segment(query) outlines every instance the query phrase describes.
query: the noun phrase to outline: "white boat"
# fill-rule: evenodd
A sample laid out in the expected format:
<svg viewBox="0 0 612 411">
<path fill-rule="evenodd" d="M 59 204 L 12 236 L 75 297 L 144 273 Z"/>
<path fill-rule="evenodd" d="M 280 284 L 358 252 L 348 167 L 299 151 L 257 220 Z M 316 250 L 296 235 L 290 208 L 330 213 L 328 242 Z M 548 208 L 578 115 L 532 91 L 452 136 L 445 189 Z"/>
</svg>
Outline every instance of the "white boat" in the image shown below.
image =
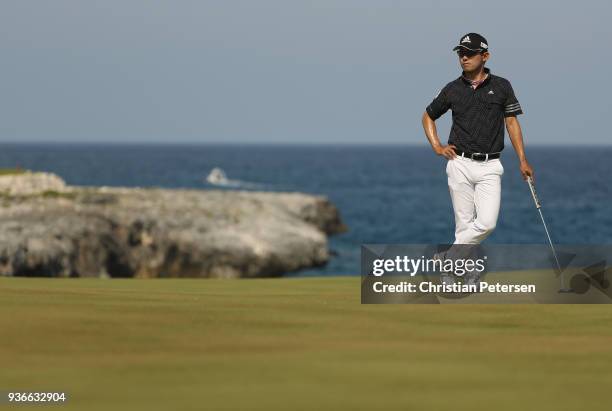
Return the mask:
<svg viewBox="0 0 612 411">
<path fill-rule="evenodd" d="M 239 180 L 228 179 L 223 169 L 218 167 L 214 167 L 205 179 L 207 183 L 218 186 L 233 188 L 261 188 L 261 184 L 247 182 Z"/>
<path fill-rule="evenodd" d="M 227 177 L 225 173 L 221 168 L 215 167 L 210 172 L 206 178 L 206 181 L 212 184 L 219 184 L 223 185 L 228 183 L 228 181 Z"/>
</svg>

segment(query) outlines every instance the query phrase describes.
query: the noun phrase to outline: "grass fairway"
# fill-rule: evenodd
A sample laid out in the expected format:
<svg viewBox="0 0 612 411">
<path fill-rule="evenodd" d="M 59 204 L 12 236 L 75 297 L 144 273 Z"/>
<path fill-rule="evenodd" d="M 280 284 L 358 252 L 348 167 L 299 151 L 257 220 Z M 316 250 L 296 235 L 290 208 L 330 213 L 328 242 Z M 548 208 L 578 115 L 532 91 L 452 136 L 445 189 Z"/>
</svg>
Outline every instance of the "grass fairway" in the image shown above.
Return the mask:
<svg viewBox="0 0 612 411">
<path fill-rule="evenodd" d="M 88 410 L 345 410 L 515 410 L 519 408 L 542 410 L 610 410 L 606 387 L 612 385 L 612 305 L 360 305 L 359 277 L 246 280 L 124 280 L 0 278 L 1 339 L 0 346 L 0 390 L 64 390 L 72 397 L 67 404 L 53 409 Z"/>
</svg>

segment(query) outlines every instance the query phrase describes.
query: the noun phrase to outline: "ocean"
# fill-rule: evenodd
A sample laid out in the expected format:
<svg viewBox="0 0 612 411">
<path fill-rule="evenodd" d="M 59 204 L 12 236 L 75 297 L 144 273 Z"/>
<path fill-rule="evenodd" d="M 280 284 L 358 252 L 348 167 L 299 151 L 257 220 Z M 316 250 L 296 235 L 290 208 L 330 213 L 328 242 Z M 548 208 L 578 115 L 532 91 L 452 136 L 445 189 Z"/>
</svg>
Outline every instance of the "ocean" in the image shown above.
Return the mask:
<svg viewBox="0 0 612 411">
<path fill-rule="evenodd" d="M 452 243 L 454 223 L 445 170 L 445 159 L 435 156 L 429 147 L 402 145 L 262 145 L 220 144 L 209 145 L 115 144 L 0 144 L 0 168 L 18 167 L 56 173 L 69 184 L 76 185 L 179 188 L 295 191 L 326 195 L 339 209 L 343 220 L 349 227 L 349 232 L 329 238 L 334 257 L 327 266 L 289 274 L 295 276 L 359 275 L 360 244 L 379 243 Z M 528 147 L 527 156 L 535 171 L 537 189 L 553 242 L 565 244 L 612 244 L 612 147 Z M 547 240 L 527 185 L 520 176 L 515 152 L 508 146 L 501 157 L 505 170 L 502 182 L 502 206 L 496 230 L 486 241 L 490 243 L 546 244 Z M 226 174 L 228 182 L 222 186 L 206 183 L 206 177 L 215 166 Z"/>
</svg>

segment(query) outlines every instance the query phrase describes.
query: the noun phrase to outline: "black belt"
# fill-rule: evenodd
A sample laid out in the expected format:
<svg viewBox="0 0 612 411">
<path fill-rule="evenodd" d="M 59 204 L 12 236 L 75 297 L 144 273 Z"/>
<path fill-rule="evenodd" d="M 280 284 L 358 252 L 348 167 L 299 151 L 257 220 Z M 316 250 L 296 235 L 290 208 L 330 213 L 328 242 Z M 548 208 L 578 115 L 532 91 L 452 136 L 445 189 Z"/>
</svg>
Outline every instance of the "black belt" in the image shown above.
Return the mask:
<svg viewBox="0 0 612 411">
<path fill-rule="evenodd" d="M 457 155 L 477 161 L 485 161 L 493 159 L 497 159 L 500 158 L 501 153 L 500 152 L 494 153 L 475 153 L 465 152 L 455 148 L 454 150 Z"/>
</svg>

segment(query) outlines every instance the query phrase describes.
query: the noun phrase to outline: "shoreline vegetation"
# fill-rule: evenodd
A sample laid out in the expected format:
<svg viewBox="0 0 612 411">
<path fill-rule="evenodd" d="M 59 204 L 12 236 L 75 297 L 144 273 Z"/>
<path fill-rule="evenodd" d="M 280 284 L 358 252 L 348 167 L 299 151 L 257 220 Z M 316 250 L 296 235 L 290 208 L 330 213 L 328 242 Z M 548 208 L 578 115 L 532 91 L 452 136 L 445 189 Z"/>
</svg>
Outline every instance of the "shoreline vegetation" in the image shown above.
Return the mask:
<svg viewBox="0 0 612 411">
<path fill-rule="evenodd" d="M 27 172 L 27 170 L 18 167 L 16 168 L 0 168 L 0 176 L 11 175 L 19 175 L 23 174 Z"/>
<path fill-rule="evenodd" d="M 331 257 L 327 237 L 347 230 L 337 209 L 326 197 L 295 192 L 278 192 L 222 190 L 68 186 L 58 175 L 18 169 L 4 169 L 4 174 L 0 174 L 0 229 L 5 235 L 0 238 L 0 276 L 131 278 L 180 277 L 250 278 L 257 277 L 277 277 L 292 271 L 325 265 Z"/>
</svg>

